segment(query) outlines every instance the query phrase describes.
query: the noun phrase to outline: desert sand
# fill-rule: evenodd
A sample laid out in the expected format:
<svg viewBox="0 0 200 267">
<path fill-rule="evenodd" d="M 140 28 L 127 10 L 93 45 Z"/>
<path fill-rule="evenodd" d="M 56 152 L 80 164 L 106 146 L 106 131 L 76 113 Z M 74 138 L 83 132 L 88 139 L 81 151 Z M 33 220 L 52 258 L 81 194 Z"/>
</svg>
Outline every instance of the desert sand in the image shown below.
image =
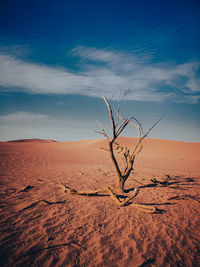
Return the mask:
<svg viewBox="0 0 200 267">
<path fill-rule="evenodd" d="M 115 185 L 116 174 L 108 152 L 98 148 L 106 146 L 106 142 L 102 140 L 89 140 L 73 142 L 54 142 L 50 140 L 21 140 L 10 142 L 0 142 L 0 196 L 1 200 L 0 209 L 0 248 L 1 266 L 110 266 L 164 266 L 200 266 L 199 244 L 200 236 L 199 204 L 200 174 L 200 143 L 189 143 L 174 141 L 151 139 L 147 138 L 144 142 L 144 147 L 141 153 L 136 157 L 134 174 L 132 174 L 126 184 L 126 189 L 139 187 L 140 191 L 137 197 L 132 201 L 136 203 L 154 206 L 158 209 L 156 213 L 148 213 L 134 206 L 118 207 L 108 194 L 90 197 L 70 194 L 64 191 L 62 184 L 78 190 L 97 189 Z M 132 146 L 137 140 L 133 138 L 121 138 L 122 143 Z M 160 184 L 156 186 L 151 180 L 165 181 L 167 176 L 169 182 L 168 186 Z"/>
</svg>

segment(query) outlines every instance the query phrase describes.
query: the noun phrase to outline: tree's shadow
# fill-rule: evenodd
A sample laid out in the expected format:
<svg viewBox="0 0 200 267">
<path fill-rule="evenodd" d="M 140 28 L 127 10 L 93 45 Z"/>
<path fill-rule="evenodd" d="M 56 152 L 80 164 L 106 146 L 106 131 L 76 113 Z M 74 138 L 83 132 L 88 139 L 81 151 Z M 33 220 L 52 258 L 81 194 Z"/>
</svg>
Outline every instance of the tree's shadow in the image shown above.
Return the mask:
<svg viewBox="0 0 200 267">
<path fill-rule="evenodd" d="M 184 178 L 179 176 L 175 176 L 175 178 L 171 178 L 168 174 L 167 179 L 160 181 L 154 178 L 150 180 L 151 183 L 137 187 L 140 189 L 144 188 L 159 187 L 167 187 L 171 189 L 187 190 L 188 188 L 192 188 L 187 186 L 191 186 L 198 185 L 200 184 L 196 183 L 195 177 L 190 177 Z M 127 189 L 126 188 L 125 192 L 128 193 L 134 190 L 136 188 L 134 187 L 131 188 Z M 180 179 L 182 180 L 177 180 Z M 174 186 L 175 185 L 177 186 Z"/>
<path fill-rule="evenodd" d="M 151 183 L 137 187 L 140 189 L 147 188 L 163 188 L 163 187 L 171 189 L 175 189 L 179 190 L 178 194 L 177 195 L 167 199 L 170 201 L 171 200 L 192 200 L 200 203 L 200 201 L 198 197 L 190 195 L 186 195 L 180 194 L 182 191 L 186 190 L 195 186 L 200 186 L 200 185 L 196 180 L 197 177 L 188 177 L 184 178 L 179 176 L 174 176 L 174 178 L 173 178 L 168 175 L 166 175 L 166 179 L 161 181 L 158 180 L 154 178 L 150 180 Z M 174 205 L 177 203 L 171 202 L 164 202 L 162 203 L 140 203 L 141 205 L 150 206 L 161 206 L 170 205 Z M 154 213 L 161 213 L 166 212 L 165 210 L 156 208 L 156 212 Z M 135 187 L 130 188 L 125 190 L 126 193 L 130 193 L 131 191 L 135 190 Z M 125 205 L 131 205 L 130 201 Z"/>
<path fill-rule="evenodd" d="M 154 264 L 156 261 L 156 259 L 152 258 L 147 260 L 146 260 L 138 267 L 143 267 L 147 266 L 147 267 L 151 264 Z"/>
</svg>

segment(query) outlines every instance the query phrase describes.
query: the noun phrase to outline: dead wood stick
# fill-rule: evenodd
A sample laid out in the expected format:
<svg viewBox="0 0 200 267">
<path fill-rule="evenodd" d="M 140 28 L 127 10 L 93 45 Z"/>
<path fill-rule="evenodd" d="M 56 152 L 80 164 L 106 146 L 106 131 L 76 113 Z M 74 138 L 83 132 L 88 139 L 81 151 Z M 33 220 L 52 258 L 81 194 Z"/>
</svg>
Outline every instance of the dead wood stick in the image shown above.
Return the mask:
<svg viewBox="0 0 200 267">
<path fill-rule="evenodd" d="M 70 188 L 70 187 L 63 185 L 62 185 L 64 188 L 66 193 L 67 192 L 71 194 L 83 195 L 90 196 L 94 196 L 101 192 L 107 191 L 106 189 L 92 190 L 84 191 L 80 191 L 73 189 Z"/>
<path fill-rule="evenodd" d="M 152 206 L 150 206 L 139 204 L 133 203 L 129 206 L 134 206 L 144 211 L 149 213 L 153 213 L 156 212 L 157 208 L 156 210 L 156 207 Z"/>
<path fill-rule="evenodd" d="M 132 199 L 136 197 L 138 194 L 140 190 L 140 189 L 136 187 L 134 190 L 134 194 L 126 199 L 126 200 L 121 203 L 120 206 L 123 206 Z"/>
<path fill-rule="evenodd" d="M 119 205 L 121 205 L 121 202 L 117 197 L 113 191 L 109 186 L 107 189 L 107 190 L 109 193 L 111 198 Z"/>
<path fill-rule="evenodd" d="M 135 190 L 135 191 L 134 195 L 130 197 L 126 200 L 122 202 L 120 201 L 110 187 L 108 187 L 107 190 L 109 192 L 110 196 L 117 204 L 117 205 L 122 206 L 126 203 L 131 199 L 135 197 L 136 197 L 137 193 L 138 195 L 139 189 Z M 133 203 L 129 205 L 132 205 L 144 211 L 149 213 L 153 213 L 157 211 L 156 207 L 143 205 L 141 204 L 140 204 Z"/>
</svg>

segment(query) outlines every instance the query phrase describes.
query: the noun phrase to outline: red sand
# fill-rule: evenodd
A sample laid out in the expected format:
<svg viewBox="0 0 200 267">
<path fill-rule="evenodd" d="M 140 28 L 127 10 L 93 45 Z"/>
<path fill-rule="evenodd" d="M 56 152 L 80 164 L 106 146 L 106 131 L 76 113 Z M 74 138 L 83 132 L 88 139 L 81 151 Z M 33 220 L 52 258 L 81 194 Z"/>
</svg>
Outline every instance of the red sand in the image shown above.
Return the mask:
<svg viewBox="0 0 200 267">
<path fill-rule="evenodd" d="M 109 196 L 90 197 L 66 194 L 60 184 L 64 184 L 76 189 L 96 189 L 115 184 L 115 171 L 107 151 L 98 149 L 106 144 L 103 140 L 90 140 L 75 142 L 54 142 L 50 140 L 23 140 L 19 142 L 0 142 L 0 149 L 0 194 L 1 198 L 0 211 L 0 246 L 1 266 L 127 266 L 200 266 L 199 227 L 200 223 L 199 212 L 198 192 L 200 185 L 200 143 L 188 143 L 172 141 L 148 139 L 144 140 L 144 148 L 137 158 L 135 164 L 135 174 L 131 175 L 127 183 L 127 188 L 141 186 L 137 181 L 146 185 L 152 185 L 151 179 L 155 178 L 160 181 L 168 175 L 173 179 L 174 184 L 168 187 L 142 187 L 134 202 L 154 205 L 163 212 L 152 215 L 132 206 L 119 208 Z M 191 198 L 179 200 L 170 198 L 176 196 L 182 188 L 181 195 L 188 195 L 196 197 L 196 200 Z M 136 141 L 132 138 L 120 138 L 126 145 Z"/>
</svg>

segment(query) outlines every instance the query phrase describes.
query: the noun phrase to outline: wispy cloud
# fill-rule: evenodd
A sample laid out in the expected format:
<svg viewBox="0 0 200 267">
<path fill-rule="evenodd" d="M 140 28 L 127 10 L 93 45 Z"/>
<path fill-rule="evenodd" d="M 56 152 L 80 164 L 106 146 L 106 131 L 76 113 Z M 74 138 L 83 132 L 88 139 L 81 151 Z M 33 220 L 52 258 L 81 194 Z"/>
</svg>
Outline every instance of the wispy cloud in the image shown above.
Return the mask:
<svg viewBox="0 0 200 267">
<path fill-rule="evenodd" d="M 4 115 L 0 115 L 0 126 L 1 124 L 0 140 L 8 140 L 28 138 L 39 138 L 59 140 L 59 141 L 74 140 L 80 139 L 80 126 L 81 128 L 81 138 L 85 139 L 88 138 L 94 138 L 93 129 L 95 121 L 94 123 L 87 121 L 86 125 L 84 121 L 67 118 L 59 118 L 54 116 L 43 114 L 24 111 L 16 111 L 18 112 L 11 113 Z"/>
<path fill-rule="evenodd" d="M 24 124 L 32 124 L 35 122 L 41 121 L 43 124 L 48 118 L 48 116 L 43 114 L 36 114 L 29 112 L 19 111 L 17 112 L 5 115 L 0 115 L 0 119 L 1 123 L 3 123 L 9 125 L 12 123 L 12 125 L 16 123 L 17 125 L 21 126 Z"/>
<path fill-rule="evenodd" d="M 109 96 L 117 97 L 121 89 L 129 91 L 128 99 L 151 101 L 157 101 L 167 99 L 178 101 L 195 102 L 200 98 L 200 81 L 198 74 L 200 62 L 191 62 L 178 65 L 166 64 L 151 64 L 139 59 L 136 55 L 124 52 L 119 52 L 103 49 L 90 48 L 79 46 L 71 50 L 71 56 L 75 56 L 80 59 L 81 71 L 77 72 L 62 68 L 55 68 L 24 61 L 10 55 L 0 54 L 0 82 L 1 90 L 8 91 L 23 91 L 35 94 L 79 94 L 98 97 L 103 93 Z"/>
</svg>

